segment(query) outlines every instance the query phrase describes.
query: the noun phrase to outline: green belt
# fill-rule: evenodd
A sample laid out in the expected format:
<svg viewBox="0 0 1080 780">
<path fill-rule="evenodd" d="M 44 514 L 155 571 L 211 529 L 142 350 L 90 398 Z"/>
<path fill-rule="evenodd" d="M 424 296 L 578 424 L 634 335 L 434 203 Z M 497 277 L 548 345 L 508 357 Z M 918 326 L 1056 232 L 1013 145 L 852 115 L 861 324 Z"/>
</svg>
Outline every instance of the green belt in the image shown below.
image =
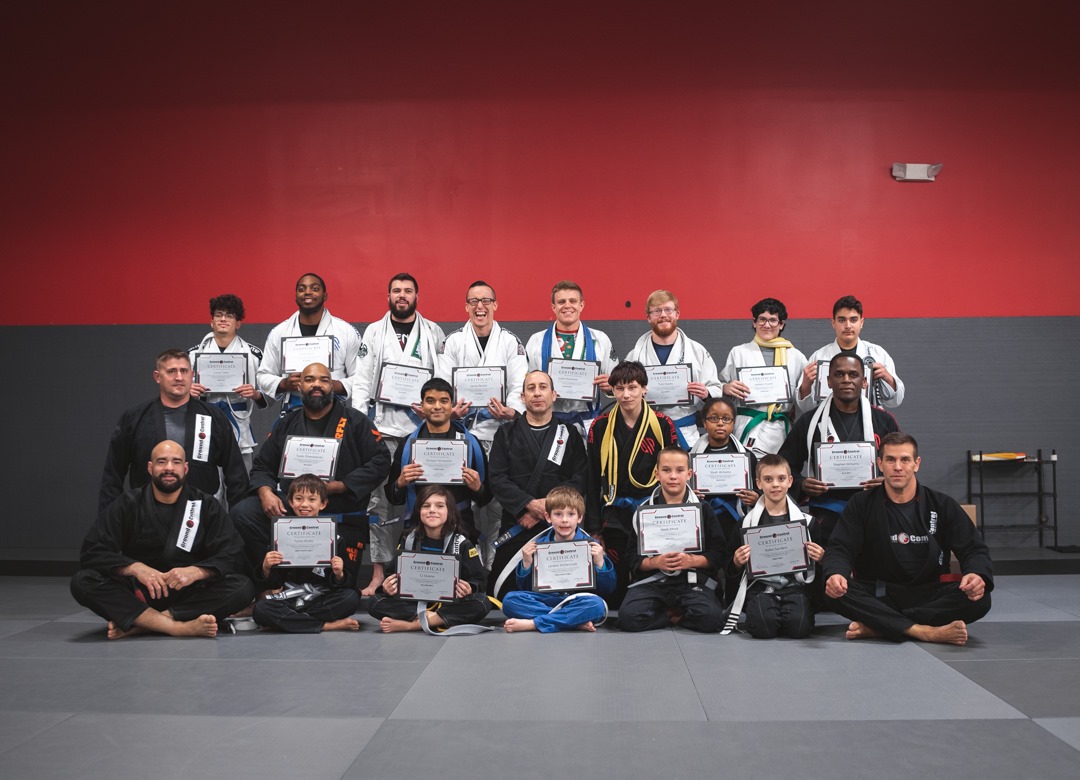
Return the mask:
<svg viewBox="0 0 1080 780">
<path fill-rule="evenodd" d="M 764 411 L 747 408 L 738 408 L 737 415 L 751 418 L 749 422 L 740 435 L 740 441 L 745 444 L 750 433 L 759 425 L 768 420 L 768 412 Z M 790 432 L 790 423 L 785 413 L 773 417 L 773 421 L 778 420 L 783 421 L 785 436 Z"/>
</svg>

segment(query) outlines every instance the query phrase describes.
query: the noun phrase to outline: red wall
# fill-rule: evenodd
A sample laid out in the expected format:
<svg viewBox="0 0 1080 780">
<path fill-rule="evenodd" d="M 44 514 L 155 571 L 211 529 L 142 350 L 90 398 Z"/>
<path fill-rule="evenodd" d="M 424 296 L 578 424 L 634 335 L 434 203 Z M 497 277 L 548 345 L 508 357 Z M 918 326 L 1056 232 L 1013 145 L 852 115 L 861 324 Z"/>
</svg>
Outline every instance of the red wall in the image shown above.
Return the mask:
<svg viewBox="0 0 1080 780">
<path fill-rule="evenodd" d="M 202 322 L 208 296 L 229 290 L 244 296 L 252 322 L 277 322 L 293 309 L 291 283 L 308 269 L 327 277 L 334 313 L 360 322 L 383 313 L 385 281 L 399 269 L 420 277 L 424 314 L 439 320 L 459 320 L 467 282 L 483 277 L 497 286 L 503 319 L 546 319 L 548 288 L 568 276 L 584 285 L 592 319 L 639 318 L 649 290 L 670 286 L 689 319 L 747 317 L 750 303 L 769 294 L 785 300 L 793 317 L 825 317 L 836 296 L 855 292 L 876 317 L 1078 315 L 1080 55 L 1074 54 L 1077 13 L 1066 3 L 933 3 L 761 3 L 734 11 L 719 3 L 473 3 L 81 5 L 60 11 L 38 4 L 3 11 L 4 100 L 0 130 L 0 256 L 20 287 L 28 276 L 46 284 L 46 296 L 25 287 L 27 305 L 4 306 L 0 325 Z M 893 162 L 944 162 L 944 172 L 933 184 L 897 184 L 887 172 Z"/>
</svg>

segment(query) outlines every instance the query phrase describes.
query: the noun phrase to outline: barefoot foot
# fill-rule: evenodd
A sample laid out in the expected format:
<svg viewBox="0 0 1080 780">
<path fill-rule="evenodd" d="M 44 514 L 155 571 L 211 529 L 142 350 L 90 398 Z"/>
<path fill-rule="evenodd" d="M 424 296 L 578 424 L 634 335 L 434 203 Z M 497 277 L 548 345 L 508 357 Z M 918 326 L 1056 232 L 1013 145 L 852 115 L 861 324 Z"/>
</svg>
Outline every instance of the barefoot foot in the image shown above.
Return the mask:
<svg viewBox="0 0 1080 780">
<path fill-rule="evenodd" d="M 142 629 L 136 626 L 126 631 L 121 630 L 114 622 L 110 621 L 107 624 L 107 635 L 108 639 L 120 639 L 143 633 L 145 633 Z"/>
<path fill-rule="evenodd" d="M 346 618 L 338 620 L 326 622 L 323 626 L 323 631 L 357 631 L 360 627 L 359 622 L 353 618 Z"/>
<path fill-rule="evenodd" d="M 380 619 L 380 630 L 385 633 L 403 632 L 420 630 L 420 625 L 419 620 L 409 621 L 398 620 L 387 617 Z"/>
<path fill-rule="evenodd" d="M 592 620 L 577 626 L 577 630 L 589 632 L 595 632 L 596 628 Z"/>
<path fill-rule="evenodd" d="M 510 618 L 505 621 L 504 626 L 504 631 L 508 633 L 533 631 L 536 630 L 535 621 L 530 619 L 522 619 Z"/>
<path fill-rule="evenodd" d="M 846 634 L 846 639 L 853 640 L 875 638 L 879 638 L 880 634 L 873 629 L 859 622 L 856 621 L 849 624 Z"/>
<path fill-rule="evenodd" d="M 917 624 L 911 627 L 906 633 L 913 638 L 921 641 L 962 646 L 968 641 L 968 634 L 966 624 L 958 620 L 944 626 L 936 627 Z"/>
<path fill-rule="evenodd" d="M 174 636 L 213 637 L 217 635 L 218 626 L 216 618 L 212 615 L 202 615 L 190 621 L 173 621 L 173 626 L 164 632 Z"/>
</svg>

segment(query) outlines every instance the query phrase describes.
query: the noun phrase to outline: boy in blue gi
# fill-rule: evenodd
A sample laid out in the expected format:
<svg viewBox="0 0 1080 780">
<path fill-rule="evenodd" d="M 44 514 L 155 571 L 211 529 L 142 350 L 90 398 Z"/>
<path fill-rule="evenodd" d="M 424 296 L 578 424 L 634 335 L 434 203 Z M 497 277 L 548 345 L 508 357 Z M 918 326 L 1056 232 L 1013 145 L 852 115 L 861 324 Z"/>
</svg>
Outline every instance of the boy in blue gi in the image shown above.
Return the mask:
<svg viewBox="0 0 1080 780">
<path fill-rule="evenodd" d="M 258 583 L 274 592 L 257 600 L 251 616 L 258 625 L 293 633 L 314 633 L 337 630 L 359 630 L 359 622 L 351 616 L 360 608 L 360 598 L 344 567 L 343 559 L 337 555 L 332 556 L 330 567 L 284 569 L 279 567 L 283 560 L 282 554 L 274 549 L 265 554 Z M 288 502 L 296 517 L 318 517 L 328 505 L 327 485 L 315 474 L 304 474 L 293 480 L 289 487 Z"/>
<path fill-rule="evenodd" d="M 604 553 L 603 547 L 578 527 L 584 517 L 585 505 L 583 496 L 574 488 L 564 485 L 553 488 L 545 498 L 546 517 L 552 528 L 525 544 L 521 551 L 522 559 L 516 570 L 518 590 L 508 593 L 503 602 L 503 611 L 507 618 L 503 629 L 508 633 L 536 630 L 545 633 L 574 629 L 592 631 L 607 618 L 607 608 L 603 599 L 594 593 L 578 592 L 571 594 L 559 592 L 531 592 L 534 559 L 538 542 L 559 542 L 588 540 L 595 574 L 595 590 L 602 594 L 610 593 L 616 585 L 616 576 L 613 564 Z"/>
</svg>

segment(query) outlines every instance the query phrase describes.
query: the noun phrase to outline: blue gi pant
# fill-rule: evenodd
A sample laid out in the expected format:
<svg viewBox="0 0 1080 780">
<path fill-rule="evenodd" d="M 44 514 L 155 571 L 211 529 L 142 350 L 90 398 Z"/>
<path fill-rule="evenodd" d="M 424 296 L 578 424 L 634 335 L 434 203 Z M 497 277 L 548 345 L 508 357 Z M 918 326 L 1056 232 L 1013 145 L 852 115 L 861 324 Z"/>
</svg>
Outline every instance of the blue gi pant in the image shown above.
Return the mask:
<svg viewBox="0 0 1080 780">
<path fill-rule="evenodd" d="M 533 619 L 538 632 L 547 633 L 575 629 L 579 626 L 590 621 L 599 622 L 607 615 L 606 606 L 602 598 L 590 593 L 583 593 L 578 595 L 556 611 L 550 611 L 571 594 L 554 592 L 537 593 L 530 591 L 514 591 L 507 594 L 503 601 L 503 613 L 510 618 Z"/>
</svg>

